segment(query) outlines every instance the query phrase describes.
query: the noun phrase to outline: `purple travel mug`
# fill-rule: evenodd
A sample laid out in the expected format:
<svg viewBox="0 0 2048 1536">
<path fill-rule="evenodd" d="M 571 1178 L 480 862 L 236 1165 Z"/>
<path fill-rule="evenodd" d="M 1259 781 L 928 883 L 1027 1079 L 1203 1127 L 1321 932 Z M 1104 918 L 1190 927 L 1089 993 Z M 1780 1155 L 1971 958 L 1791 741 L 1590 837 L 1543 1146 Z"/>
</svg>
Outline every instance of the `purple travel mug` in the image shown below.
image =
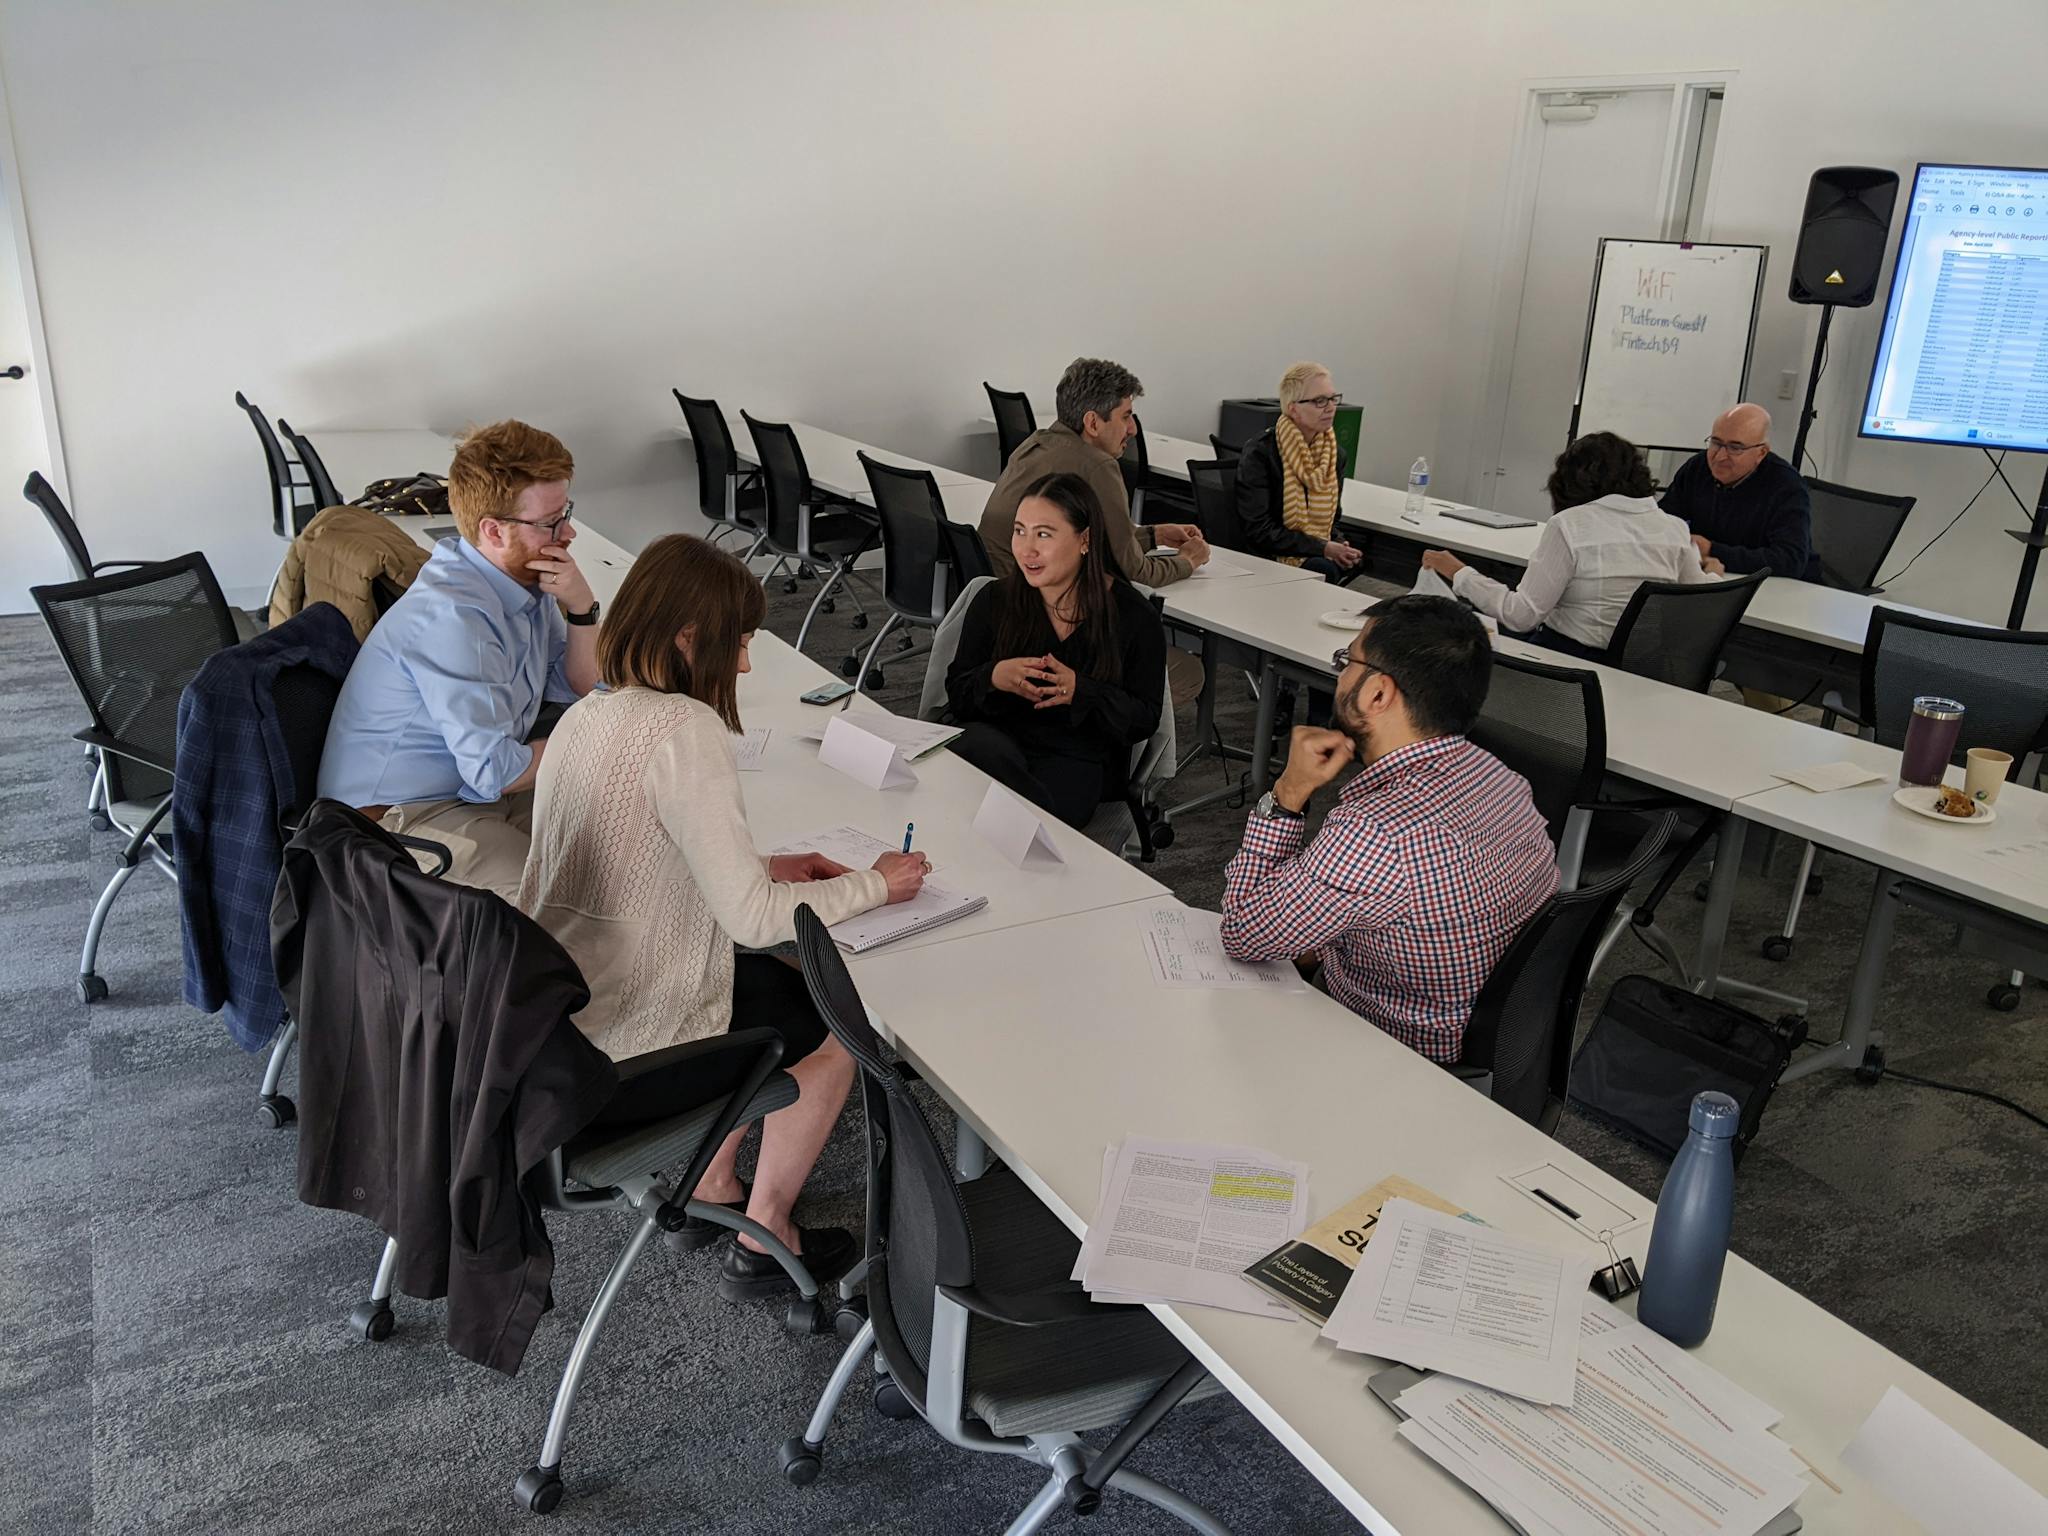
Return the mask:
<svg viewBox="0 0 2048 1536">
<path fill-rule="evenodd" d="M 1899 778 L 1901 786 L 1934 786 L 1940 784 L 1955 752 L 1966 707 L 1954 700 L 1937 696 L 1921 696 L 1914 699 L 1904 739 Z"/>
</svg>

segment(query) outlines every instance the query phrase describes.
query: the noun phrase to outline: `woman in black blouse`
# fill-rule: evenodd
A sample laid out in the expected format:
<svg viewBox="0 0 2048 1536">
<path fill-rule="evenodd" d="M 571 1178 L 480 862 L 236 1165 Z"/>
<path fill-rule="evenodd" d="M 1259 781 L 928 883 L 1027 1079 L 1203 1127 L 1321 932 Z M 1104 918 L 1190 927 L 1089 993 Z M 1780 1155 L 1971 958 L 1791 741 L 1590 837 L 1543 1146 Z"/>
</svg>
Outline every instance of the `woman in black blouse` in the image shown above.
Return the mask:
<svg viewBox="0 0 2048 1536">
<path fill-rule="evenodd" d="M 1048 474 L 1027 488 L 1015 514 L 1010 545 L 1017 569 L 978 592 L 962 621 L 959 646 L 947 674 L 949 717 L 966 728 L 951 750 L 1071 826 L 1084 826 L 1099 804 L 1125 794 L 1133 747 L 1151 737 L 1159 722 L 1164 688 L 1165 638 L 1157 613 L 1114 563 L 1097 495 L 1079 475 Z"/>
</svg>

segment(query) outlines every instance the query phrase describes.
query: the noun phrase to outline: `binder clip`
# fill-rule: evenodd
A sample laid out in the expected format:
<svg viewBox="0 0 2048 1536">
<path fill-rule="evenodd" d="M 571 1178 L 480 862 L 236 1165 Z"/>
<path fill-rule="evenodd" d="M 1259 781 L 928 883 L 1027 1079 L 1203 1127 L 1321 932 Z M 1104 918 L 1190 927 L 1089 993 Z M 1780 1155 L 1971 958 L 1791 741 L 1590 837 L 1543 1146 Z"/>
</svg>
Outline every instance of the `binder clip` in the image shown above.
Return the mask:
<svg viewBox="0 0 2048 1536">
<path fill-rule="evenodd" d="M 1598 1236 L 1606 1249 L 1609 1262 L 1595 1271 L 1591 1282 L 1592 1287 L 1610 1301 L 1618 1301 L 1640 1288 L 1641 1277 L 1634 1259 L 1620 1255 L 1613 1244 L 1611 1231 L 1602 1231 Z"/>
</svg>

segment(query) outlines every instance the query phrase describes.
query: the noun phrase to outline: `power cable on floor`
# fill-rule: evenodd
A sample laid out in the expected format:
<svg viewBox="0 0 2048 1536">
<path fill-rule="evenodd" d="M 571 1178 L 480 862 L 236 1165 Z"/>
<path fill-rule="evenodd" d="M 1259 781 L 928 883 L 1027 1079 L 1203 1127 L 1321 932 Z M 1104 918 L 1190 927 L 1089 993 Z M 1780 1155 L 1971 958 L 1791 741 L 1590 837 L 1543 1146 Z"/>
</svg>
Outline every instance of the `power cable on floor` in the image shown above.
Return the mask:
<svg viewBox="0 0 2048 1536">
<path fill-rule="evenodd" d="M 1894 1078 L 1909 1084 L 1976 1098 L 2005 1108 L 2048 1131 L 2048 1119 L 2001 1095 L 1973 1087 L 1931 1079 L 1886 1065 L 1881 1076 L 1886 1079 Z M 1839 1040 L 1818 1040 L 1809 1038 L 1801 1043 L 1803 1047 L 1823 1049 L 1839 1044 Z"/>
</svg>

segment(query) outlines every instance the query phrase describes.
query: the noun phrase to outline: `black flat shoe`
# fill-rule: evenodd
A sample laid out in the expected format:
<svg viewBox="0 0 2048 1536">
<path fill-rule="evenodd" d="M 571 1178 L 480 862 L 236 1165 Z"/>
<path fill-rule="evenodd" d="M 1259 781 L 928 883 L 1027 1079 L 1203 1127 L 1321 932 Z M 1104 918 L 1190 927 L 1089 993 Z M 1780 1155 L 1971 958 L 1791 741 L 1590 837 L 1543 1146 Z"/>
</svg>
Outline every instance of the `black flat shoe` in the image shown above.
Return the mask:
<svg viewBox="0 0 2048 1536">
<path fill-rule="evenodd" d="M 743 1301 L 795 1290 L 797 1285 L 773 1255 L 741 1247 L 735 1238 L 721 1252 L 719 1294 L 728 1301 Z M 798 1255 L 822 1291 L 849 1269 L 859 1253 L 857 1241 L 849 1231 L 837 1227 L 799 1228 L 802 1249 Z"/>
<path fill-rule="evenodd" d="M 730 1234 L 731 1229 L 699 1217 L 686 1216 L 681 1227 L 668 1234 L 666 1241 L 671 1247 L 685 1251 L 697 1251 Z M 710 1202 L 739 1215 L 744 1215 L 752 1188 L 742 1179 L 742 1194 L 736 1202 Z"/>
</svg>

